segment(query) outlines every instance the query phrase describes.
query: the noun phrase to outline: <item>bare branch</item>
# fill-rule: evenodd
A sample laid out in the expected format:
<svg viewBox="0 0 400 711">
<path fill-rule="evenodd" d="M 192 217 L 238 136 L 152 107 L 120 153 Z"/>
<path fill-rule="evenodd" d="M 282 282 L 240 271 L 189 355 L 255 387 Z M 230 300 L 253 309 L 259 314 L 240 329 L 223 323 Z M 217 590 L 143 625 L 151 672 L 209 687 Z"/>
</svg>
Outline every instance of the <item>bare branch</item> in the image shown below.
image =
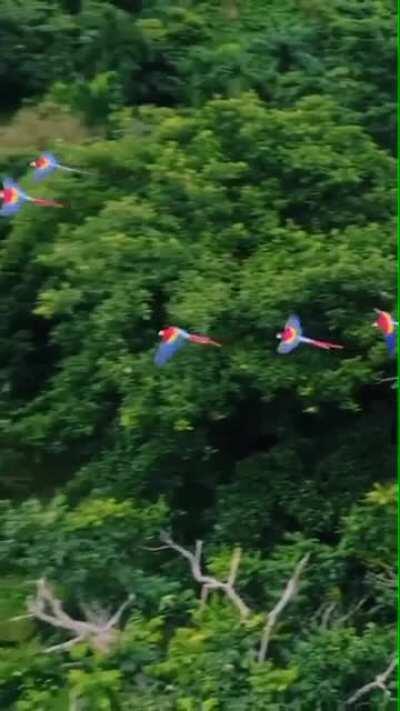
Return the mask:
<svg viewBox="0 0 400 711">
<path fill-rule="evenodd" d="M 390 663 L 386 670 L 382 673 L 377 675 L 373 681 L 365 685 L 359 689 L 346 701 L 346 705 L 349 706 L 353 704 L 364 695 L 368 694 L 375 689 L 381 689 L 385 694 L 390 696 L 390 693 L 386 685 L 388 679 L 394 671 L 397 661 L 395 653 L 391 659 Z"/>
<path fill-rule="evenodd" d="M 12 622 L 19 621 L 26 619 L 31 619 L 35 616 L 33 614 L 29 613 L 30 614 L 21 615 L 11 618 L 10 617 L 8 621 Z"/>
<path fill-rule="evenodd" d="M 33 617 L 54 627 L 66 630 L 74 636 L 71 640 L 48 648 L 46 652 L 60 651 L 69 649 L 81 641 L 87 641 L 93 648 L 106 652 L 118 636 L 119 631 L 116 627 L 120 620 L 122 614 L 135 596 L 131 595 L 118 609 L 111 617 L 105 611 L 100 608 L 82 606 L 87 620 L 78 620 L 73 618 L 64 611 L 62 603 L 54 594 L 44 578 L 37 582 L 37 590 L 35 598 L 29 598 L 28 603 L 29 616 Z"/>
<path fill-rule="evenodd" d="M 326 629 L 328 625 L 329 619 L 331 615 L 337 606 L 337 602 L 332 602 L 326 607 L 322 615 L 321 622 L 321 627 L 322 629 Z"/>
<path fill-rule="evenodd" d="M 299 580 L 309 559 L 310 555 L 308 554 L 302 558 L 296 567 L 294 573 L 288 582 L 282 595 L 275 606 L 267 617 L 267 622 L 264 628 L 258 658 L 258 662 L 262 662 L 265 660 L 272 632 L 280 615 L 289 602 L 291 601 L 298 592 Z"/>
<path fill-rule="evenodd" d="M 56 651 L 63 651 L 67 650 L 71 648 L 77 644 L 82 641 L 84 641 L 84 636 L 78 636 L 80 637 L 75 637 L 72 639 L 63 643 L 58 644 L 47 648 L 43 651 L 46 653 L 50 653 Z"/>
<path fill-rule="evenodd" d="M 128 607 L 135 598 L 135 594 L 130 594 L 127 599 L 123 602 L 119 608 L 109 620 L 105 625 L 105 629 L 109 629 L 116 626 L 118 624 L 121 617 L 126 608 Z"/>
<path fill-rule="evenodd" d="M 337 625 L 341 625 L 342 624 L 349 619 L 367 602 L 369 596 L 365 596 L 353 607 L 349 610 L 349 612 L 344 615 L 337 620 Z"/>
<path fill-rule="evenodd" d="M 202 542 L 197 540 L 194 554 L 181 546 L 175 543 L 169 535 L 162 531 L 161 539 L 164 543 L 177 552 L 189 562 L 193 577 L 196 581 L 202 585 L 201 598 L 201 604 L 204 605 L 210 590 L 221 590 L 238 610 L 242 620 L 246 618 L 250 614 L 250 610 L 240 596 L 234 589 L 234 585 L 240 560 L 240 548 L 235 551 L 232 558 L 229 577 L 227 582 L 223 582 L 212 576 L 205 575 L 201 569 L 201 564 Z"/>
</svg>

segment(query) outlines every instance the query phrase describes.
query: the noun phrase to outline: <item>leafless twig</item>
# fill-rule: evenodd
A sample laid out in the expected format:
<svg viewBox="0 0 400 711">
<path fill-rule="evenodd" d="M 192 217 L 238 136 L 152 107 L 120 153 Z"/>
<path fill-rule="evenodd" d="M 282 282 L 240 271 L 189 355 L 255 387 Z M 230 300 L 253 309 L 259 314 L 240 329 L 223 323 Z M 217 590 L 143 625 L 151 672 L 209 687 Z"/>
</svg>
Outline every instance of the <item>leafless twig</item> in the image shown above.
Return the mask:
<svg viewBox="0 0 400 711">
<path fill-rule="evenodd" d="M 258 657 L 258 662 L 262 662 L 265 660 L 272 632 L 280 615 L 284 609 L 297 593 L 299 585 L 299 580 L 309 559 L 310 554 L 308 554 L 302 558 L 296 567 L 292 576 L 288 582 L 282 595 L 273 609 L 267 616 L 267 621 L 263 631 Z"/>
<path fill-rule="evenodd" d="M 355 703 L 358 699 L 376 689 L 381 689 L 384 693 L 386 695 L 390 697 L 390 693 L 386 685 L 388 679 L 394 671 L 397 662 L 395 653 L 391 659 L 390 663 L 386 670 L 382 673 L 377 675 L 373 681 L 365 685 L 359 689 L 346 701 L 346 705 L 349 706 Z"/>
<path fill-rule="evenodd" d="M 228 580 L 224 582 L 212 576 L 206 575 L 201 571 L 201 565 L 202 541 L 197 541 L 194 553 L 175 543 L 169 535 L 162 531 L 161 539 L 168 547 L 176 551 L 189 562 L 193 577 L 196 581 L 202 585 L 201 600 L 202 604 L 205 604 L 208 594 L 212 590 L 221 590 L 238 610 L 242 620 L 246 618 L 250 614 L 250 610 L 238 593 L 236 591 L 234 587 L 235 582 L 240 561 L 241 552 L 239 548 L 234 551 L 231 562 Z"/>
<path fill-rule="evenodd" d="M 367 602 L 369 596 L 365 596 L 353 607 L 344 615 L 337 620 L 337 625 L 341 625 L 349 619 Z"/>
<path fill-rule="evenodd" d="M 124 611 L 134 598 L 133 594 L 125 601 L 111 617 L 107 617 L 104 610 L 85 607 L 86 620 L 78 620 L 73 618 L 64 611 L 61 601 L 56 597 L 45 579 L 37 580 L 37 589 L 35 597 L 29 599 L 27 604 L 29 615 L 54 627 L 61 628 L 73 635 L 72 640 L 47 648 L 44 652 L 67 650 L 82 641 L 86 641 L 95 649 L 106 652 L 111 644 L 116 640 L 119 631 L 116 627 Z"/>
<path fill-rule="evenodd" d="M 337 602 L 332 602 L 326 606 L 323 612 L 321 620 L 321 627 L 322 629 L 326 629 L 328 625 L 329 620 L 333 612 L 337 606 Z"/>
</svg>

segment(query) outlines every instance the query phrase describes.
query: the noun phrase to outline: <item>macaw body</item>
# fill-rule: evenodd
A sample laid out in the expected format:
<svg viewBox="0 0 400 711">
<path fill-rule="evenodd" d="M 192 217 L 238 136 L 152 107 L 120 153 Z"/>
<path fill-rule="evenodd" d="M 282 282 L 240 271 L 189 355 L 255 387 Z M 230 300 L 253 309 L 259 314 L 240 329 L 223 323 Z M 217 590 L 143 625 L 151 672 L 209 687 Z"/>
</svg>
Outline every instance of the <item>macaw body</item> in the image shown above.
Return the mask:
<svg viewBox="0 0 400 711">
<path fill-rule="evenodd" d="M 36 181 L 40 181 L 58 169 L 69 172 L 75 172 L 85 174 L 89 174 L 77 169 L 68 167 L 60 164 L 53 154 L 46 152 L 30 163 L 30 166 L 34 168 L 34 178 Z"/>
<path fill-rule="evenodd" d="M 25 193 L 16 182 L 6 177 L 3 182 L 3 190 L 0 190 L 0 198 L 3 202 L 2 208 L 0 210 L 0 215 L 5 216 L 11 216 L 17 213 L 21 209 L 25 202 L 30 202 L 42 206 L 63 207 L 63 204 L 52 200 L 38 198 L 34 198 Z"/>
<path fill-rule="evenodd" d="M 277 350 L 281 354 L 286 354 L 297 348 L 300 343 L 305 343 L 315 347 L 327 350 L 334 349 L 341 349 L 344 347 L 334 343 L 313 339 L 303 336 L 302 326 L 299 317 L 295 315 L 291 315 L 288 319 L 282 333 L 277 334 L 277 338 L 281 341 Z"/>
<path fill-rule="evenodd" d="M 384 336 L 387 347 L 390 355 L 393 356 L 395 355 L 396 345 L 396 333 L 398 322 L 394 321 L 390 313 L 376 309 L 375 310 L 377 314 L 377 318 L 373 325 L 381 330 Z"/>
<path fill-rule="evenodd" d="M 170 326 L 158 332 L 161 338 L 161 342 L 156 352 L 154 360 L 155 364 L 160 367 L 164 365 L 174 354 L 184 346 L 187 341 L 204 345 L 211 345 L 221 347 L 220 343 L 206 336 L 197 334 L 192 334 L 180 328 L 174 326 Z"/>
</svg>

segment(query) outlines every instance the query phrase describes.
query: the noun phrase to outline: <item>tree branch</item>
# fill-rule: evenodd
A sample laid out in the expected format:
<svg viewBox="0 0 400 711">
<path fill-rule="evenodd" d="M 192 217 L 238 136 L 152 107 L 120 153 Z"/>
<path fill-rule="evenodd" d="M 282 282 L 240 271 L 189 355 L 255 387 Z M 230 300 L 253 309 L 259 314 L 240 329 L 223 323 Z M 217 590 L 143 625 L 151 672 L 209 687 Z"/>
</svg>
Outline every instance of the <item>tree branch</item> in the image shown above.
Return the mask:
<svg viewBox="0 0 400 711">
<path fill-rule="evenodd" d="M 288 582 L 282 595 L 275 606 L 267 617 L 267 621 L 262 636 L 260 648 L 258 656 L 258 662 L 260 663 L 265 661 L 272 632 L 280 615 L 289 602 L 294 598 L 298 591 L 299 580 L 309 559 L 310 555 L 308 554 L 302 558 L 296 567 L 294 573 Z"/>
<path fill-rule="evenodd" d="M 35 598 L 30 598 L 27 603 L 30 616 L 57 628 L 63 629 L 73 634 L 73 638 L 66 642 L 49 647 L 45 652 L 51 652 L 69 649 L 76 644 L 82 641 L 86 641 L 94 648 L 107 652 L 110 645 L 116 638 L 119 631 L 116 627 L 120 620 L 122 614 L 135 596 L 130 595 L 112 616 L 108 617 L 104 610 L 92 608 L 84 608 L 86 620 L 78 620 L 73 618 L 64 611 L 62 603 L 54 594 L 44 578 L 37 582 L 37 589 Z"/>
<path fill-rule="evenodd" d="M 386 686 L 387 681 L 393 672 L 397 663 L 396 654 L 394 654 L 391 659 L 390 663 L 386 670 L 382 673 L 377 675 L 373 681 L 365 685 L 359 689 L 346 701 L 346 705 L 349 706 L 355 703 L 358 699 L 376 689 L 380 689 L 386 694 L 390 696 L 390 692 L 388 690 Z"/>
<path fill-rule="evenodd" d="M 233 554 L 230 566 L 230 571 L 227 583 L 223 582 L 212 576 L 205 575 L 201 569 L 202 541 L 197 541 L 194 554 L 188 550 L 177 544 L 173 540 L 167 533 L 161 532 L 161 541 L 177 552 L 189 562 L 193 577 L 196 581 L 202 585 L 201 598 L 202 605 L 204 605 L 210 590 L 221 590 L 238 610 L 242 621 L 250 614 L 250 610 L 240 596 L 234 589 L 234 584 L 237 574 L 241 554 L 240 549 L 236 549 Z"/>
</svg>

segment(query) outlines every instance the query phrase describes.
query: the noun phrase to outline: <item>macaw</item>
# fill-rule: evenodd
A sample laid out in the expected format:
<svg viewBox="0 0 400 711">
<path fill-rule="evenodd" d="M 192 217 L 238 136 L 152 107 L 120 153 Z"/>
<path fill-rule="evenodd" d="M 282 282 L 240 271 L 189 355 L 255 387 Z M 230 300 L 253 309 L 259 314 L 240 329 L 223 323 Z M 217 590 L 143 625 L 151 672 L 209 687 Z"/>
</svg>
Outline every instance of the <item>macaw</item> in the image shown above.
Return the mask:
<svg viewBox="0 0 400 711">
<path fill-rule="evenodd" d="M 174 326 L 170 326 L 161 330 L 160 330 L 158 334 L 162 339 L 155 355 L 154 361 L 157 366 L 161 367 L 188 341 L 195 343 L 206 345 L 211 345 L 221 347 L 222 344 L 212 339 L 207 336 L 195 334 L 191 334 L 180 328 Z"/>
<path fill-rule="evenodd" d="M 3 190 L 0 190 L 0 198 L 3 202 L 2 208 L 0 210 L 0 215 L 5 216 L 10 216 L 16 214 L 22 207 L 25 202 L 30 202 L 38 205 L 52 207 L 65 207 L 62 203 L 47 199 L 38 198 L 34 198 L 25 193 L 16 182 L 6 177 L 3 182 Z"/>
<path fill-rule="evenodd" d="M 390 313 L 376 309 L 374 309 L 378 315 L 376 320 L 373 325 L 374 327 L 379 328 L 382 332 L 384 336 L 389 353 L 391 356 L 395 356 L 396 344 L 396 327 L 398 326 L 398 322 L 394 321 Z"/>
<path fill-rule="evenodd" d="M 297 347 L 301 343 L 307 343 L 315 347 L 328 350 L 332 348 L 337 349 L 342 349 L 343 346 L 329 342 L 307 338 L 302 335 L 302 329 L 299 317 L 295 315 L 291 315 L 288 319 L 282 333 L 277 334 L 277 338 L 281 340 L 281 342 L 277 350 L 281 354 L 285 354 L 289 353 Z"/>
<path fill-rule="evenodd" d="M 55 157 L 55 156 L 48 152 L 46 152 L 30 163 L 30 166 L 34 168 L 34 179 L 39 181 L 58 169 L 65 171 L 89 175 L 91 173 L 77 169 L 65 166 L 59 163 Z"/>
</svg>

